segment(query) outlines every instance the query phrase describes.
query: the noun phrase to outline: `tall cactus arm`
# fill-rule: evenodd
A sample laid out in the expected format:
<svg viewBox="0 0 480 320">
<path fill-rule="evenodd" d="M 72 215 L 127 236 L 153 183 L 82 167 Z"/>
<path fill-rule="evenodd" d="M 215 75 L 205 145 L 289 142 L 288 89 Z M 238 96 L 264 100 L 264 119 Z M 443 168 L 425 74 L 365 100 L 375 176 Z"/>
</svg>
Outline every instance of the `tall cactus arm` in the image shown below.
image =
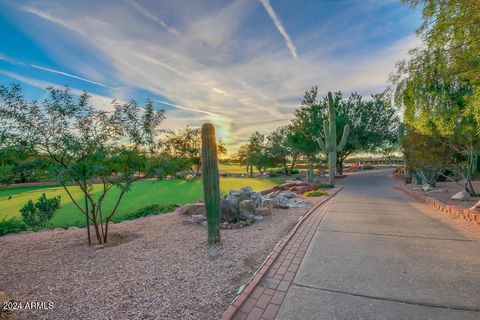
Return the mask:
<svg viewBox="0 0 480 320">
<path fill-rule="evenodd" d="M 349 133 L 349 125 L 345 125 L 344 128 L 341 140 L 337 148 L 337 152 L 339 152 L 343 150 L 347 142 L 348 137 Z"/>
<path fill-rule="evenodd" d="M 327 151 L 326 144 L 325 146 L 324 140 L 323 142 L 321 138 L 317 138 L 316 140 L 319 145 L 320 148 L 322 152 L 326 153 Z"/>
</svg>

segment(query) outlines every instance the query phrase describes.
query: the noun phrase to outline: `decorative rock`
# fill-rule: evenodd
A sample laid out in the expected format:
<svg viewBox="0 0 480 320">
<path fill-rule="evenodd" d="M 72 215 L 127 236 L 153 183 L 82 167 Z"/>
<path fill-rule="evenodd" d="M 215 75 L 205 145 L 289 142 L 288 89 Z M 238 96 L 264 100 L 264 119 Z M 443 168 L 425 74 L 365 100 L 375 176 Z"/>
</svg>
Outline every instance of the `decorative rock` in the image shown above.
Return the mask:
<svg viewBox="0 0 480 320">
<path fill-rule="evenodd" d="M 206 221 L 206 217 L 202 214 L 198 215 L 192 215 L 192 221 L 199 224 L 204 223 L 202 222 Z"/>
<path fill-rule="evenodd" d="M 205 215 L 205 204 L 203 203 L 193 203 L 195 204 L 191 204 L 180 207 L 176 210 L 179 214 L 188 215 Z"/>
<path fill-rule="evenodd" d="M 254 201 L 252 200 L 244 200 L 240 202 L 239 207 L 240 214 L 240 218 L 246 219 L 252 214 L 254 214 L 255 210 Z"/>
<path fill-rule="evenodd" d="M 475 208 L 480 209 L 480 201 L 478 201 L 475 206 Z"/>
<path fill-rule="evenodd" d="M 96 246 L 95 244 L 95 249 L 99 250 L 100 249 L 104 249 L 104 245 L 98 244 Z"/>
<path fill-rule="evenodd" d="M 70 227 L 69 226 L 68 230 L 79 230 L 79 228 L 74 226 Z"/>
<path fill-rule="evenodd" d="M 203 221 L 200 225 L 204 227 L 207 227 L 207 221 L 205 221 L 207 220 Z"/>
<path fill-rule="evenodd" d="M 468 201 L 472 199 L 472 197 L 470 195 L 467 191 L 461 191 L 452 196 L 450 199 L 455 200 L 464 201 Z"/>
<path fill-rule="evenodd" d="M 429 184 L 424 184 L 422 185 L 422 189 L 424 192 L 428 192 L 432 190 L 434 188 Z"/>
<path fill-rule="evenodd" d="M 239 190 L 230 190 L 229 192 L 229 196 L 231 196 L 240 197 L 242 192 Z"/>
<path fill-rule="evenodd" d="M 260 207 L 256 209 L 255 212 L 256 215 L 265 216 L 271 215 L 272 211 L 271 212 L 271 208 L 267 207 Z"/>
<path fill-rule="evenodd" d="M 281 192 L 279 195 L 279 196 L 284 197 L 288 199 L 295 198 L 297 197 L 295 193 L 290 191 L 285 191 L 287 192 Z"/>
<path fill-rule="evenodd" d="M 238 219 L 239 215 L 238 203 L 238 199 L 236 197 L 228 196 L 221 200 L 221 221 L 223 221 L 230 222 Z M 232 199 L 233 197 L 233 201 L 231 201 Z"/>
<path fill-rule="evenodd" d="M 255 221 L 263 221 L 264 220 L 264 216 L 260 215 L 255 215 Z"/>
<path fill-rule="evenodd" d="M 278 204 L 278 207 L 283 209 L 287 209 L 289 208 L 288 199 L 284 197 L 279 195 L 276 199 Z"/>
<path fill-rule="evenodd" d="M 268 198 L 262 198 L 261 206 L 263 207 L 272 208 L 277 208 L 278 206 L 278 201 L 274 199 Z"/>
</svg>

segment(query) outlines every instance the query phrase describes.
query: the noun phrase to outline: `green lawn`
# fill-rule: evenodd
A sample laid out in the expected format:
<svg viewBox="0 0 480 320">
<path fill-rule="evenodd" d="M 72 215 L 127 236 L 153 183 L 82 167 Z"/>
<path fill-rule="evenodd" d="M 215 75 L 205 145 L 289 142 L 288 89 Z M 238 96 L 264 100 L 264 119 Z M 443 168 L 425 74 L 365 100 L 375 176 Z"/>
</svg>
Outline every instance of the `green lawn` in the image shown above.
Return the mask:
<svg viewBox="0 0 480 320">
<path fill-rule="evenodd" d="M 125 195 L 116 214 L 117 219 L 124 215 L 147 205 L 154 204 L 180 204 L 191 203 L 201 199 L 203 196 L 201 180 L 186 181 L 182 180 L 166 180 L 164 181 L 139 181 L 133 184 L 132 190 Z M 32 187 L 10 188 L 0 189 L 0 220 L 4 217 L 20 217 L 19 209 L 31 198 L 35 202 L 43 192 L 49 197 L 61 195 L 61 207 L 53 218 L 52 223 L 53 227 L 83 226 L 85 222 L 84 216 L 75 206 L 62 187 L 50 186 L 46 187 Z M 270 188 L 277 184 L 273 181 L 262 179 L 236 178 L 221 178 L 221 192 L 225 193 L 229 190 L 249 186 L 258 191 Z M 104 211 L 107 211 L 113 207 L 119 192 L 117 189 L 113 189 L 104 201 Z M 75 199 L 80 203 L 84 204 L 81 191 L 76 187 L 71 187 L 72 193 Z M 95 189 L 99 190 L 101 186 L 97 185 Z"/>
<path fill-rule="evenodd" d="M 246 172 L 246 167 L 245 165 L 231 164 L 225 164 L 219 163 L 219 169 L 220 173 L 242 174 L 248 174 L 247 170 Z"/>
</svg>

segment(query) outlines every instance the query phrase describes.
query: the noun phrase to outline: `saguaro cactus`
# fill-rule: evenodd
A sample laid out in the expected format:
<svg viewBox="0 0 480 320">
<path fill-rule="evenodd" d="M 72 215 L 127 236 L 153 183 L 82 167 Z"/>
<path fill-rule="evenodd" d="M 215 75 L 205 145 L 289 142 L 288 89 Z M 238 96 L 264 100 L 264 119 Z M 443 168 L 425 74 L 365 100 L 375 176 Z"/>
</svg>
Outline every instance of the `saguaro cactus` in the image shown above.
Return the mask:
<svg viewBox="0 0 480 320">
<path fill-rule="evenodd" d="M 201 155 L 203 188 L 204 192 L 205 206 L 207 215 L 208 235 L 208 244 L 215 244 L 220 243 L 220 232 L 219 223 L 221 206 L 220 201 L 219 176 L 218 169 L 217 151 L 215 129 L 213 125 L 209 123 L 205 123 L 202 127 L 201 137 L 202 141 Z"/>
<path fill-rule="evenodd" d="M 336 116 L 334 102 L 331 92 L 328 92 L 328 98 L 329 116 L 328 120 L 324 120 L 323 126 L 324 130 L 325 140 L 323 142 L 321 138 L 317 139 L 317 140 L 320 147 L 323 152 L 328 154 L 329 172 L 329 183 L 334 184 L 336 169 L 337 156 L 337 152 L 341 151 L 345 147 L 347 140 L 349 132 L 349 126 L 347 125 L 344 126 L 342 137 L 340 142 L 337 146 L 336 121 Z"/>
</svg>

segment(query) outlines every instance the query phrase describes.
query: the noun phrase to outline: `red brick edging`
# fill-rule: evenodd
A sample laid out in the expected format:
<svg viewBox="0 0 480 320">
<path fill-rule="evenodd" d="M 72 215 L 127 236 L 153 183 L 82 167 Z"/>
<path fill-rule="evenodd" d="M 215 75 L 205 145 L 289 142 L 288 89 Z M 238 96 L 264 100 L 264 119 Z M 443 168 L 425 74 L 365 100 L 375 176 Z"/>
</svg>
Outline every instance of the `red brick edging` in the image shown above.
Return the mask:
<svg viewBox="0 0 480 320">
<path fill-rule="evenodd" d="M 451 205 L 448 205 L 432 197 L 426 196 L 419 193 L 408 188 L 399 185 L 394 187 L 394 188 L 407 194 L 417 199 L 430 206 L 431 208 L 436 209 L 437 215 L 435 216 L 444 218 L 445 222 L 470 234 L 477 238 L 480 238 L 480 211 L 473 210 Z"/>
<path fill-rule="evenodd" d="M 222 316 L 222 320 L 239 319 L 274 319 L 278 312 L 281 304 L 290 285 L 293 280 L 309 244 L 316 230 L 314 226 L 319 224 L 325 212 L 317 215 L 311 215 L 318 209 L 337 194 L 344 187 L 340 187 L 335 190 L 326 198 L 322 200 L 314 206 L 303 215 L 285 237 L 277 243 L 276 247 L 269 255 L 233 302 L 227 309 Z M 301 225 L 311 216 L 307 224 Z"/>
</svg>

